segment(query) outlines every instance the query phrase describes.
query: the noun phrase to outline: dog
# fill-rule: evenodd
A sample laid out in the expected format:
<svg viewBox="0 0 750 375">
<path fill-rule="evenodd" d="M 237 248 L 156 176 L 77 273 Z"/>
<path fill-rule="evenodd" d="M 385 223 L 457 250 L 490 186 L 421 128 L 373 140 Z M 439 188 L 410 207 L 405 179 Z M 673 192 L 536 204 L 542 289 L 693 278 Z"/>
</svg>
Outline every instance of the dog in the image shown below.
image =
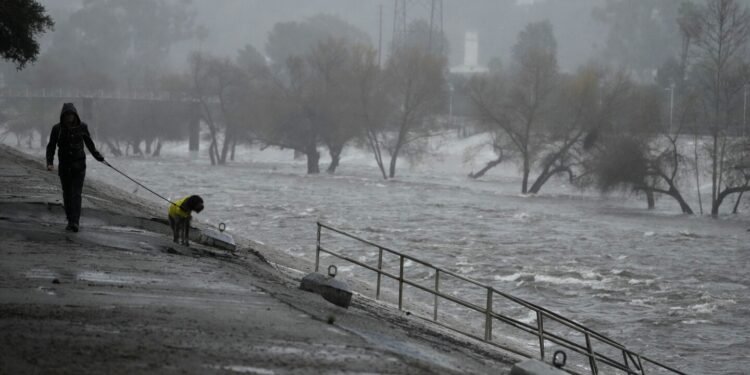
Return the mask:
<svg viewBox="0 0 750 375">
<path fill-rule="evenodd" d="M 178 244 L 180 243 L 186 246 L 189 246 L 189 240 L 190 224 L 192 217 L 192 212 L 200 213 L 204 208 L 204 203 L 202 198 L 197 195 L 190 195 L 179 200 L 170 205 L 168 212 L 168 218 L 173 234 L 173 241 Z"/>
</svg>

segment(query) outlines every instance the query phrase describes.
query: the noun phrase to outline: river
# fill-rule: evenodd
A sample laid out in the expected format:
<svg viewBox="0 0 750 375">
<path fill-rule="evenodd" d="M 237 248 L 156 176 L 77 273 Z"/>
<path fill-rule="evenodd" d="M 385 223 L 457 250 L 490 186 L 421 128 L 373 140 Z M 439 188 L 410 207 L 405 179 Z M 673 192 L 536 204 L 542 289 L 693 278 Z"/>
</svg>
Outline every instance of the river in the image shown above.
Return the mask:
<svg viewBox="0 0 750 375">
<path fill-rule="evenodd" d="M 336 175 L 305 176 L 305 160 L 292 161 L 290 151 L 241 151 L 237 162 L 221 167 L 210 166 L 204 151 L 199 157 L 188 157 L 184 145 L 167 146 L 163 158 L 111 158 L 111 162 L 152 188 L 174 199 L 189 194 L 203 195 L 207 209 L 197 217 L 208 223 L 226 222 L 229 230 L 263 242 L 296 256 L 314 260 L 316 221 L 321 221 L 453 271 L 545 307 L 584 324 L 649 357 L 692 374 L 748 374 L 750 370 L 748 339 L 750 335 L 750 279 L 749 206 L 740 205 L 746 214 L 725 215 L 718 219 L 680 215 L 676 203 L 662 197 L 654 211 L 645 210 L 645 199 L 624 193 L 605 195 L 571 188 L 564 179 L 550 181 L 538 196 L 519 195 L 520 180 L 514 167 L 499 168 L 478 182 L 465 177 L 472 167 L 466 164 L 462 145 L 447 145 L 423 163 L 410 168 L 404 161 L 396 180 L 384 181 L 366 153 L 349 151 Z M 148 197 L 148 193 L 93 161 L 88 175 Z M 343 250 L 360 260 L 376 264 L 377 250 L 354 246 Z M 482 305 L 482 291 L 456 284 L 453 294 L 474 298 Z M 412 262 L 406 262 L 407 272 L 427 282 L 433 277 Z M 372 274 L 337 262 L 347 277 L 371 278 Z M 509 307 L 506 312 L 527 323 L 535 323 L 535 315 Z M 482 317 L 466 316 L 469 325 L 482 328 Z M 521 342 L 532 347 L 535 342 L 526 336 Z M 461 314 L 461 309 L 446 308 L 446 313 Z M 498 323 L 493 335 L 505 333 Z"/>
</svg>

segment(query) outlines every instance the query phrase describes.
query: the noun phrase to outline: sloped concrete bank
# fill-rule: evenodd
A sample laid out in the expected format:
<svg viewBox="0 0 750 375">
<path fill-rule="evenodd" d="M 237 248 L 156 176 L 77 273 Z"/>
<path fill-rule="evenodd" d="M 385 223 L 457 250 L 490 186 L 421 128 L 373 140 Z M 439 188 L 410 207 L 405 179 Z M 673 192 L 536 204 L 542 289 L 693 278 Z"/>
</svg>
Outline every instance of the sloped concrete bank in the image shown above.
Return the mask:
<svg viewBox="0 0 750 375">
<path fill-rule="evenodd" d="M 459 336 L 357 294 L 348 310 L 332 305 L 317 295 L 298 290 L 299 280 L 312 266 L 234 233 L 239 249 L 235 254 L 197 244 L 188 248 L 172 244 L 168 228 L 158 221 L 166 208 L 137 198 L 114 187 L 96 182 L 93 175 L 86 179 L 81 233 L 65 233 L 57 174 L 44 171 L 42 163 L 0 145 L 0 373 L 248 373 L 252 374 L 377 373 L 505 374 L 516 359 L 479 342 Z"/>
</svg>

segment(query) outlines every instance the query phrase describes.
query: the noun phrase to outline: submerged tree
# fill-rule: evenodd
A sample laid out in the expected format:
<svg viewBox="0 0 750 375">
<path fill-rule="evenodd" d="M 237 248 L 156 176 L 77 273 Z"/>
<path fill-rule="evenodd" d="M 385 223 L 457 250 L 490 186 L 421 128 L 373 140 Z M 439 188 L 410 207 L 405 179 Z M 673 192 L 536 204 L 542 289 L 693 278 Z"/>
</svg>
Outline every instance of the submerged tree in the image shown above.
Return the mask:
<svg viewBox="0 0 750 375">
<path fill-rule="evenodd" d="M 307 174 L 316 174 L 320 172 L 319 164 L 320 154 L 317 148 L 321 141 L 321 129 L 317 128 L 320 123 L 316 117 L 316 111 L 311 106 L 310 100 L 315 94 L 308 82 L 310 73 L 303 59 L 299 57 L 290 57 L 284 65 L 275 65 L 273 75 L 273 84 L 262 97 L 270 119 L 259 131 L 259 136 L 262 142 L 269 146 L 292 149 L 305 155 L 307 159 Z"/>
<path fill-rule="evenodd" d="M 211 143 L 208 150 L 212 164 L 225 165 L 239 139 L 249 139 L 253 133 L 250 122 L 255 118 L 259 110 L 258 97 L 266 74 L 262 63 L 244 61 L 244 67 L 228 59 L 222 59 L 195 52 L 190 59 L 192 86 L 192 93 L 198 100 L 203 118 L 209 129 Z"/>
<path fill-rule="evenodd" d="M 387 98 L 388 96 L 383 77 L 384 75 L 377 62 L 377 51 L 370 47 L 359 45 L 352 50 L 351 73 L 353 91 L 352 98 L 354 102 L 354 111 L 356 120 L 361 126 L 360 136 L 372 153 L 383 178 L 388 179 L 384 158 L 384 138 L 387 133 L 388 121 L 393 110 L 391 103 Z"/>
<path fill-rule="evenodd" d="M 443 57 L 432 54 L 425 48 L 413 47 L 409 46 L 395 50 L 389 60 L 384 73 L 384 79 L 394 113 L 386 133 L 381 135 L 385 138 L 383 143 L 390 155 L 388 177 L 395 178 L 398 159 L 406 149 L 417 145 L 431 136 L 432 127 L 429 120 L 436 113 L 443 103 L 445 83 L 444 72 L 446 62 Z"/>
<path fill-rule="evenodd" d="M 515 152 L 521 160 L 522 178 L 522 193 L 528 193 L 529 176 L 533 165 L 539 155 L 542 142 L 543 129 L 550 118 L 552 100 L 559 80 L 556 53 L 556 43 L 549 20 L 530 24 L 519 34 L 517 42 L 513 49 L 513 64 L 508 78 L 504 80 L 501 75 L 491 75 L 488 81 L 476 81 L 472 93 L 472 98 L 478 111 L 479 117 L 486 123 L 505 133 L 510 140 Z"/>
<path fill-rule="evenodd" d="M 307 84 L 311 86 L 308 112 L 314 117 L 310 121 L 318 121 L 317 127 L 320 131 L 321 142 L 328 148 L 331 159 L 327 172 L 334 173 L 339 164 L 341 155 L 346 145 L 358 135 L 360 129 L 355 122 L 354 113 L 356 103 L 353 96 L 354 89 L 351 75 L 352 53 L 353 46 L 348 39 L 338 38 L 330 38 L 319 43 L 310 53 L 305 56 L 305 62 L 309 68 L 310 78 Z"/>
<path fill-rule="evenodd" d="M 602 128 L 596 144 L 589 151 L 587 166 L 598 188 L 603 191 L 608 191 L 618 188 L 630 189 L 647 194 L 649 208 L 654 208 L 654 194 L 661 194 L 673 198 L 679 205 L 683 213 L 692 214 L 693 210 L 683 196 L 680 187 L 687 159 L 681 152 L 679 145 L 680 133 L 693 117 L 692 106 L 687 101 L 682 104 L 677 128 L 671 132 L 665 131 L 665 123 L 660 99 L 661 91 L 658 87 L 642 85 L 633 85 L 627 89 L 627 95 L 619 104 L 620 111 L 616 114 L 612 127 Z"/>
<path fill-rule="evenodd" d="M 707 148 L 711 162 L 711 216 L 718 216 L 720 206 L 726 195 L 746 191 L 744 180 L 733 176 L 738 166 L 737 161 L 730 157 L 738 142 L 730 137 L 733 125 L 742 106 L 739 99 L 748 80 L 745 57 L 750 36 L 750 13 L 745 5 L 736 0 L 706 0 L 704 4 L 695 8 L 690 18 L 695 21 L 693 29 L 683 29 L 683 33 L 696 29 L 694 47 L 696 58 L 691 71 L 696 77 L 698 91 L 703 103 L 704 115 L 711 141 Z"/>
<path fill-rule="evenodd" d="M 327 147 L 332 162 L 326 170 L 333 174 L 339 165 L 341 155 L 347 144 L 359 134 L 360 127 L 356 120 L 356 87 L 352 73 L 353 55 L 356 48 L 369 45 L 369 37 L 364 32 L 334 16 L 318 15 L 301 22 L 277 23 L 269 35 L 266 50 L 273 63 L 272 84 L 264 96 L 265 107 L 270 115 L 269 120 L 263 127 L 260 136 L 265 144 L 292 149 L 307 156 L 309 174 L 319 173 L 320 145 Z"/>
</svg>

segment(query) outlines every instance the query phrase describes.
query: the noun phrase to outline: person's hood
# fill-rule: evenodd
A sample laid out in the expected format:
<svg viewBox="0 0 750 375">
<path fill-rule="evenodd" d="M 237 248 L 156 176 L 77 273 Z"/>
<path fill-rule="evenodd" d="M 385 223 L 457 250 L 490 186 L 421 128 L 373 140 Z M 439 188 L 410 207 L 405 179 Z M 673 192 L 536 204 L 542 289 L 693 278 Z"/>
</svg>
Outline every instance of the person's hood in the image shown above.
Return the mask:
<svg viewBox="0 0 750 375">
<path fill-rule="evenodd" d="M 63 121 L 63 116 L 67 113 L 73 113 L 75 116 L 77 124 L 81 124 L 80 118 L 76 109 L 73 103 L 64 103 L 64 104 L 61 111 L 60 118 L 60 123 L 64 122 Z"/>
</svg>

